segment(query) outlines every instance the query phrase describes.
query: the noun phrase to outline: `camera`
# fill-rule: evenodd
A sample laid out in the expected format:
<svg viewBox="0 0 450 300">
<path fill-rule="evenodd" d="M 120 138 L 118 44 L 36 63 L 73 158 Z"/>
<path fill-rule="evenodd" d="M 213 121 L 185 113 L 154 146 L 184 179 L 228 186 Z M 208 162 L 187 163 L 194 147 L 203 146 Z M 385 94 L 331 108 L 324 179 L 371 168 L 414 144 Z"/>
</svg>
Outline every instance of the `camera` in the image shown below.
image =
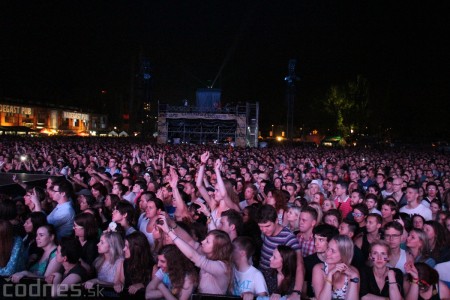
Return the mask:
<svg viewBox="0 0 450 300">
<path fill-rule="evenodd" d="M 164 220 L 162 219 L 158 219 L 156 222 L 156 224 L 161 225 L 165 224 L 164 223 Z"/>
</svg>

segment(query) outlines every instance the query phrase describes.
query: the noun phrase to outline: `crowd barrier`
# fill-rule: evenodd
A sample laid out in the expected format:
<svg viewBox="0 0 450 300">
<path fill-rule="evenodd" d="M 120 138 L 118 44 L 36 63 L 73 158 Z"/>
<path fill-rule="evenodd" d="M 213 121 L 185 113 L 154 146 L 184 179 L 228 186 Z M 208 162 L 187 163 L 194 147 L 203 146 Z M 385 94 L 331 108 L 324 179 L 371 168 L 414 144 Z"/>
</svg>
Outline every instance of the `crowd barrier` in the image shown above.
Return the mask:
<svg viewBox="0 0 450 300">
<path fill-rule="evenodd" d="M 91 289 L 86 289 L 80 284 L 75 284 L 62 288 L 62 294 L 58 297 L 51 297 L 51 284 L 47 284 L 43 278 L 33 278 L 25 277 L 21 279 L 19 283 L 13 283 L 9 277 L 0 277 L 0 299 L 25 299 L 29 300 L 56 299 L 112 299 L 116 300 L 127 299 L 145 299 L 145 293 L 144 289 L 140 290 L 136 295 L 129 295 L 125 290 L 119 294 L 115 292 L 113 288 L 108 286 L 96 285 Z M 227 300 L 242 299 L 241 297 L 237 296 L 220 295 L 210 294 L 195 293 L 191 295 L 191 300 Z"/>
<path fill-rule="evenodd" d="M 100 285 L 96 285 L 91 289 L 86 289 L 80 284 L 76 284 L 68 286 L 60 286 L 61 295 L 57 297 L 52 297 L 51 294 L 52 284 L 47 284 L 43 278 L 23 278 L 17 283 L 12 282 L 9 277 L 0 277 L 0 299 L 26 299 L 30 300 L 39 299 L 113 299 L 144 299 L 145 291 L 143 290 L 137 295 L 130 295 L 125 291 L 119 294 L 115 292 L 113 288 Z"/>
</svg>

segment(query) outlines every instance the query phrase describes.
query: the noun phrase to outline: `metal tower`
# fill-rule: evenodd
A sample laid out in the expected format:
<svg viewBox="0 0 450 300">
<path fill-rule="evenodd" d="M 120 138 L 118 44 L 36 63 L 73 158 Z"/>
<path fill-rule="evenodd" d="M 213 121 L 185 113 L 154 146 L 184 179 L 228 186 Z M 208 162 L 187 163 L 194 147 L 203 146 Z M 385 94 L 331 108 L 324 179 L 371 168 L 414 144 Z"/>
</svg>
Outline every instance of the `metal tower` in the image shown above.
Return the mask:
<svg viewBox="0 0 450 300">
<path fill-rule="evenodd" d="M 294 129 L 293 131 L 294 125 L 293 127 L 294 119 L 294 106 L 296 90 L 295 85 L 295 81 L 300 80 L 295 74 L 296 59 L 290 59 L 288 67 L 289 74 L 284 79 L 287 83 L 286 95 L 287 107 L 287 115 L 286 136 L 289 140 L 293 138 Z"/>
</svg>

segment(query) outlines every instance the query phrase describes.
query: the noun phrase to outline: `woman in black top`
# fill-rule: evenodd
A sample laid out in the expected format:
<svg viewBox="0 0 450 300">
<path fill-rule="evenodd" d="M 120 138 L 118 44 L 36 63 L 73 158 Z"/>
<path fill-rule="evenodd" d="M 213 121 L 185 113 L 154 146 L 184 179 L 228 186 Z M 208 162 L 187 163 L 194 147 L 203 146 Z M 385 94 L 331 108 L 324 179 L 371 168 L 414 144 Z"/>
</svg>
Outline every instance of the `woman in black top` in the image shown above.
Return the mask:
<svg viewBox="0 0 450 300">
<path fill-rule="evenodd" d="M 61 297 L 70 295 L 71 292 L 75 294 L 80 291 L 74 288 L 74 287 L 87 279 L 87 274 L 85 269 L 81 266 L 79 261 L 81 252 L 81 246 L 77 238 L 71 237 L 63 237 L 57 249 L 56 256 L 56 260 L 63 265 L 62 273 L 56 272 L 52 274 L 52 297 L 59 296 Z"/>
<path fill-rule="evenodd" d="M 403 299 L 403 274 L 399 269 L 393 268 L 389 268 L 387 265 L 389 261 L 390 251 L 389 245 L 384 240 L 380 240 L 372 243 L 369 255 L 369 259 L 372 263 L 372 267 L 360 272 L 361 276 L 360 295 L 361 299 L 369 299 L 374 296 L 383 297 L 393 299 Z"/>
<path fill-rule="evenodd" d="M 75 217 L 74 222 L 74 226 L 75 235 L 78 239 L 82 247 L 81 252 L 81 264 L 88 272 L 92 277 L 93 273 L 92 265 L 98 254 L 98 250 L 97 246 L 98 240 L 98 227 L 95 218 L 92 214 L 88 213 L 81 213 Z"/>
<path fill-rule="evenodd" d="M 114 286 L 115 291 L 119 293 L 124 290 L 135 299 L 145 299 L 145 288 L 150 281 L 153 267 L 155 263 L 152 257 L 150 246 L 146 237 L 142 232 L 136 231 L 125 237 L 124 257 L 125 258 L 119 279 L 121 283 Z"/>
</svg>

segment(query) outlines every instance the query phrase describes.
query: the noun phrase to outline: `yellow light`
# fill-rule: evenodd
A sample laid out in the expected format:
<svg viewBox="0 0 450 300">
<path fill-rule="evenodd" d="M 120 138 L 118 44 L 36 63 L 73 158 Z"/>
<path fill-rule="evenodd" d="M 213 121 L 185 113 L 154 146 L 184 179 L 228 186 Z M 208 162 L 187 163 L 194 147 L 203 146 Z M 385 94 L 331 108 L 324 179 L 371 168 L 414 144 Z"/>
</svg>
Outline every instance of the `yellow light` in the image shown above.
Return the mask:
<svg viewBox="0 0 450 300">
<path fill-rule="evenodd" d="M 279 136 L 275 138 L 278 140 L 276 141 L 282 141 L 283 138 Z"/>
</svg>

